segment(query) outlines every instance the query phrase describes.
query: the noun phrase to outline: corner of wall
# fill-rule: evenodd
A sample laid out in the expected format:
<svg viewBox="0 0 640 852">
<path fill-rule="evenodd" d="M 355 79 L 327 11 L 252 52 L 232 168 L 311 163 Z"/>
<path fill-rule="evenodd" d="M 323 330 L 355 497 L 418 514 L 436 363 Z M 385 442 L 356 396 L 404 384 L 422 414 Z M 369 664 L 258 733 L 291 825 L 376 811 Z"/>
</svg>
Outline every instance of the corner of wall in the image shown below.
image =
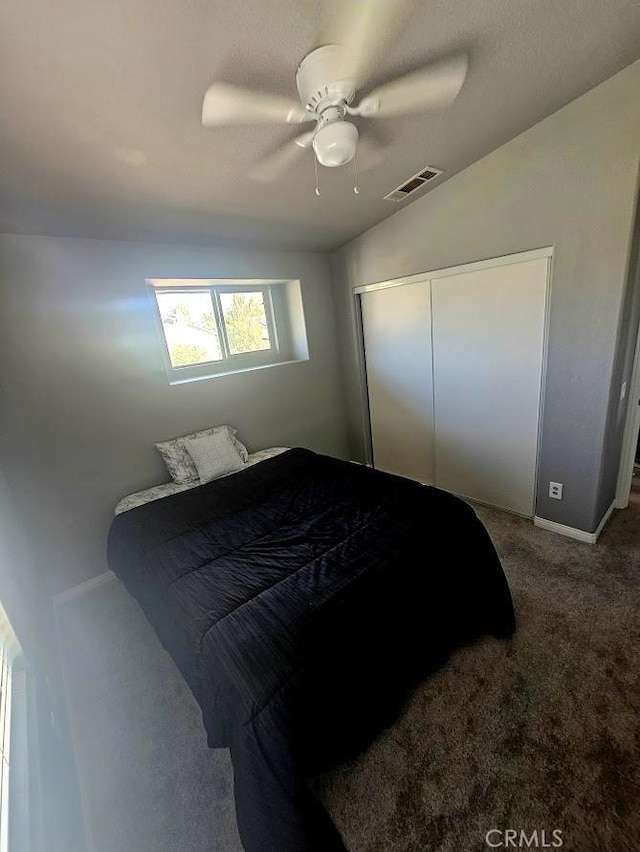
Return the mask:
<svg viewBox="0 0 640 852">
<path fill-rule="evenodd" d="M 358 355 L 356 350 L 357 346 L 357 326 L 355 318 L 353 296 L 351 290 L 352 285 L 342 249 L 337 249 L 331 256 L 331 265 L 332 287 L 338 337 L 338 352 L 340 371 L 341 390 L 346 417 L 349 451 L 349 458 L 355 461 L 365 461 L 365 452 L 363 438 L 364 424 L 362 414 L 362 406 Z"/>
</svg>

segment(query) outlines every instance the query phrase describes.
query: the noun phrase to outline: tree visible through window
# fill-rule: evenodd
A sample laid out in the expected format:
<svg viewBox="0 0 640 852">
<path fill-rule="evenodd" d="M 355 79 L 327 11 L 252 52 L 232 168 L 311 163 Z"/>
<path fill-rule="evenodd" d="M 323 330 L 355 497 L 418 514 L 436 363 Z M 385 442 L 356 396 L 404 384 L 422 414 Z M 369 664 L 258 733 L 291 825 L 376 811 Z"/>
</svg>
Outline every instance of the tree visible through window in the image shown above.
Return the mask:
<svg viewBox="0 0 640 852">
<path fill-rule="evenodd" d="M 229 353 L 236 354 L 269 349 L 271 345 L 268 331 L 263 293 L 220 293 L 220 298 L 229 347 Z"/>
<path fill-rule="evenodd" d="M 231 357 L 266 351 L 272 349 L 272 339 L 270 331 L 270 312 L 265 288 L 247 289 L 235 291 L 213 286 L 196 290 L 155 291 L 171 366 L 176 368 L 226 360 Z"/>
</svg>

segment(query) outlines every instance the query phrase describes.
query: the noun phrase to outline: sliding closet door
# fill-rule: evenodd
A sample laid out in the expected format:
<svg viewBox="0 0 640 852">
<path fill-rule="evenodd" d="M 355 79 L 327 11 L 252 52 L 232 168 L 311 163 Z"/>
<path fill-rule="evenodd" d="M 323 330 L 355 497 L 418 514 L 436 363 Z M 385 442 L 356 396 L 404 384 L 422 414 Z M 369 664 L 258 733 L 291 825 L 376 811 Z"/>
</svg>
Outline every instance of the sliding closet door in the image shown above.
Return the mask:
<svg viewBox="0 0 640 852">
<path fill-rule="evenodd" d="M 534 516 L 534 507 L 548 258 L 544 258 L 432 279 L 434 399 L 436 425 L 435 434 L 436 485 L 452 492 L 528 516 Z"/>
<path fill-rule="evenodd" d="M 428 483 L 433 483 L 433 396 L 431 350 L 431 327 L 429 282 L 425 281 L 362 293 L 361 300 L 374 467 Z"/>
</svg>

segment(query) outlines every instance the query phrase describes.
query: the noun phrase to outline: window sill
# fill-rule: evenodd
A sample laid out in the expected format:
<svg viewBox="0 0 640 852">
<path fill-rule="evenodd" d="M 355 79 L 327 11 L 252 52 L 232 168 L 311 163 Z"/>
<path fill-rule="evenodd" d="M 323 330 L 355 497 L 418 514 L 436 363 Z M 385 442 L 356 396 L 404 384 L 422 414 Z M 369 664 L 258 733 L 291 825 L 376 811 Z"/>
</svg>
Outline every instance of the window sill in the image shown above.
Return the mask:
<svg viewBox="0 0 640 852">
<path fill-rule="evenodd" d="M 194 375 L 182 378 L 173 377 L 169 377 L 169 385 L 173 386 L 186 384 L 238 374 L 257 371 L 282 366 L 306 362 L 310 358 L 304 358 L 292 359 L 281 361 L 277 361 L 270 363 L 230 369 L 222 371 L 217 371 L 200 375 Z"/>
</svg>

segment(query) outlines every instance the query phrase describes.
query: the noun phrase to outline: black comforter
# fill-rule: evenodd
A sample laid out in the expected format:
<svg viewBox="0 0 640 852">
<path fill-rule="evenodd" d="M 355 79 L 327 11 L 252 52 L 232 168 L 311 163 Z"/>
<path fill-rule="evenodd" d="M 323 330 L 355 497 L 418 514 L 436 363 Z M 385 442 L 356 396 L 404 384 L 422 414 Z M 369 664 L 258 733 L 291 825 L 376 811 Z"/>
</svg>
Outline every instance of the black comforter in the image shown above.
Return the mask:
<svg viewBox="0 0 640 852">
<path fill-rule="evenodd" d="M 412 685 L 444 662 L 452 649 L 485 633 L 503 637 L 514 630 L 514 618 L 509 589 L 491 541 L 472 509 L 456 497 L 402 478 L 296 448 L 226 478 L 144 505 L 116 517 L 109 532 L 108 563 L 137 599 L 201 706 L 210 747 L 229 746 L 233 760 L 236 807 L 240 833 L 246 852 L 331 852 L 345 849 L 338 832 L 309 789 L 305 778 L 362 748 L 384 726 L 391 723 Z"/>
</svg>

